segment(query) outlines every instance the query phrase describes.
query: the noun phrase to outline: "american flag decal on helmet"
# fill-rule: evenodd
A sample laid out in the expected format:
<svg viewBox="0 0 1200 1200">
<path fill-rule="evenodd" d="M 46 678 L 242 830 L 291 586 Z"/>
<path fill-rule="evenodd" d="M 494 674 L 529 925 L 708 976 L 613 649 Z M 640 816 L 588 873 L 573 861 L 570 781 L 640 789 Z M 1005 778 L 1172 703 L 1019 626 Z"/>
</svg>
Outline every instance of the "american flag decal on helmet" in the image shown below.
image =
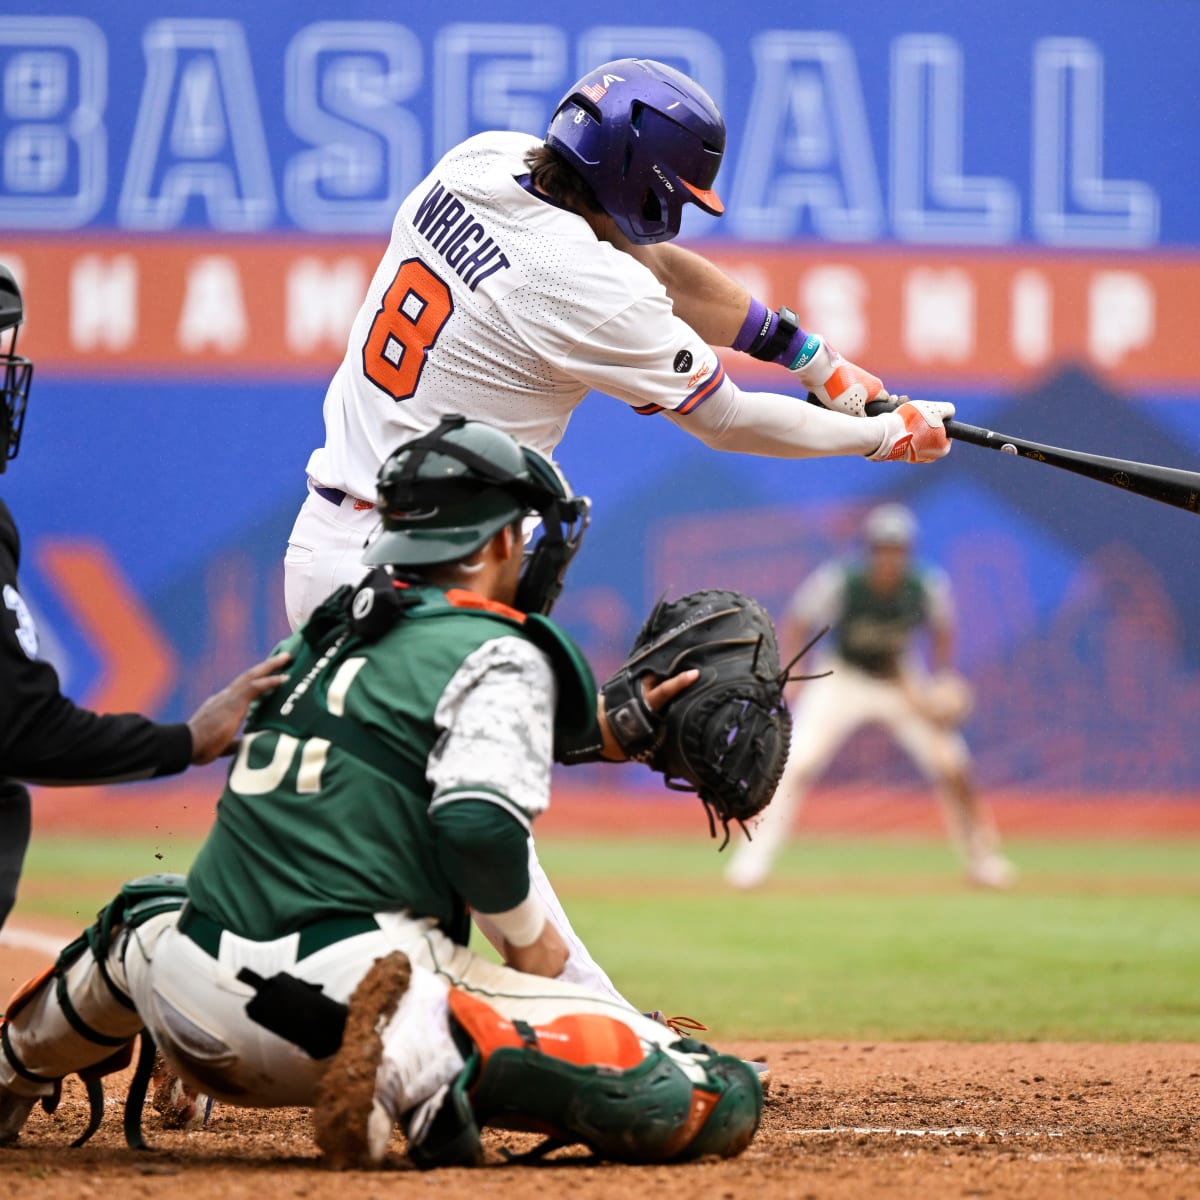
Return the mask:
<svg viewBox="0 0 1200 1200">
<path fill-rule="evenodd" d="M 582 93 L 593 102 L 598 104 L 606 94 L 608 87 L 598 84 L 588 84 L 581 88 Z"/>
</svg>

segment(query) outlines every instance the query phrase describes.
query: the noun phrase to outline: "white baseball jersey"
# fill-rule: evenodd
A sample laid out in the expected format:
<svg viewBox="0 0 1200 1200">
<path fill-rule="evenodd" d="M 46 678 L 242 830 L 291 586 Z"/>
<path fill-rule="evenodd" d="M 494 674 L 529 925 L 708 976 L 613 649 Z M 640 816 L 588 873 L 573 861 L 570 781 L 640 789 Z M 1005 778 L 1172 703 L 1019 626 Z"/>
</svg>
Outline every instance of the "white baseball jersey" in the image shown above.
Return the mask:
<svg viewBox="0 0 1200 1200">
<path fill-rule="evenodd" d="M 528 190 L 524 155 L 540 141 L 524 134 L 493 132 L 475 136 L 449 152 L 399 208 L 389 245 L 353 325 L 346 354 L 328 389 L 324 407 L 326 442 L 310 458 L 307 471 L 315 483 L 371 499 L 379 466 L 397 445 L 455 411 L 491 423 L 547 455 L 557 446 L 575 407 L 593 387 L 625 402 L 641 413 L 691 412 L 719 388 L 725 376 L 717 354 L 673 312 L 671 299 L 649 270 L 628 254 L 598 239 L 582 217 Z"/>
</svg>

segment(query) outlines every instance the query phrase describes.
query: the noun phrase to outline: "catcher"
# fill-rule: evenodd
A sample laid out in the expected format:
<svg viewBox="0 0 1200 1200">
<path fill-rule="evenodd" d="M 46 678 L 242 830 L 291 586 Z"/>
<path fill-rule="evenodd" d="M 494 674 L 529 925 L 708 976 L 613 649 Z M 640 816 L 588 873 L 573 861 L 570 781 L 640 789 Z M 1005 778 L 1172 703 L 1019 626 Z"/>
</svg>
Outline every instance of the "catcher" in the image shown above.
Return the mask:
<svg viewBox="0 0 1200 1200">
<path fill-rule="evenodd" d="M 864 723 L 882 724 L 936 788 L 948 829 L 974 885 L 1003 889 L 1015 882 L 1016 868 L 1000 853 L 997 830 L 971 783 L 969 750 L 958 728 L 971 711 L 970 685 L 953 671 L 954 613 L 948 578 L 938 571 L 915 567 L 910 556 L 917 525 L 911 511 L 895 503 L 873 508 L 863 523 L 867 557 L 862 565 L 829 562 L 804 581 L 791 603 L 785 634 L 799 642 L 824 627 L 832 627 L 832 676 L 808 688 L 799 703 L 788 765 L 773 802 L 730 862 L 725 877 L 734 886 L 751 889 L 765 881 L 775 857 L 787 837 L 806 788 L 817 779 L 849 736 Z M 919 633 L 930 632 L 932 675 L 925 671 L 913 649 Z"/>
<path fill-rule="evenodd" d="M 387 459 L 377 483 L 383 531 L 365 553 L 372 572 L 356 587 L 339 589 L 285 645 L 293 657 L 286 681 L 252 711 L 211 832 L 188 877 L 156 876 L 128 883 L 91 928 L 11 1001 L 0 1035 L 0 1140 L 14 1139 L 38 1098 L 53 1098 L 62 1076 L 80 1070 L 92 1090 L 95 1127 L 99 1075 L 128 1061 L 129 1045 L 144 1026 L 188 1086 L 242 1106 L 313 1105 L 317 1141 L 335 1167 L 380 1163 L 395 1123 L 403 1125 L 411 1157 L 421 1166 L 480 1162 L 479 1128 L 490 1122 L 550 1132 L 555 1144 L 581 1141 L 601 1156 L 628 1161 L 668 1161 L 744 1150 L 758 1126 L 763 1088 L 756 1071 L 596 991 L 559 979 L 567 949 L 531 881 L 527 845 L 531 824 L 548 805 L 551 761 L 641 757 L 698 789 L 710 812 L 724 823 L 752 815 L 770 797 L 786 752 L 787 720 L 773 630 L 760 608 L 735 593 L 706 593 L 655 611 L 643 650 L 599 692 L 579 651 L 547 617 L 587 523 L 588 501 L 574 496 L 548 459 L 483 423 L 452 416 Z M 505 965 L 495 965 L 467 949 L 470 908 L 498 938 Z M 525 554 L 521 527 L 534 511 L 545 533 Z M 141 1069 L 130 1092 L 135 1112 L 145 1089 Z"/>
</svg>

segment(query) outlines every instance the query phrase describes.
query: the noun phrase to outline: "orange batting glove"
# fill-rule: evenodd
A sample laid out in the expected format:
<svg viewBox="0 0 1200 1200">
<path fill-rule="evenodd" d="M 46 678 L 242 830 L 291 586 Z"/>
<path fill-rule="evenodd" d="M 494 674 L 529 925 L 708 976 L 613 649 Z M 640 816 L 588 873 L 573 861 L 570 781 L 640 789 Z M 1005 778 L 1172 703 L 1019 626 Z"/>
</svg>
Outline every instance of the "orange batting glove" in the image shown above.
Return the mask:
<svg viewBox="0 0 1200 1200">
<path fill-rule="evenodd" d="M 854 416 L 866 416 L 866 403 L 876 399 L 887 399 L 889 394 L 879 377 L 848 361 L 820 335 L 813 334 L 808 337 L 791 368 L 798 376 L 801 382 L 825 407 Z"/>
<path fill-rule="evenodd" d="M 867 456 L 871 461 L 903 461 L 911 463 L 927 463 L 946 456 L 950 450 L 950 440 L 946 433 L 944 422 L 955 414 L 955 406 L 949 403 L 926 401 L 906 401 L 893 411 L 868 419 L 880 422 L 883 430 L 881 443 L 874 453 Z"/>
</svg>

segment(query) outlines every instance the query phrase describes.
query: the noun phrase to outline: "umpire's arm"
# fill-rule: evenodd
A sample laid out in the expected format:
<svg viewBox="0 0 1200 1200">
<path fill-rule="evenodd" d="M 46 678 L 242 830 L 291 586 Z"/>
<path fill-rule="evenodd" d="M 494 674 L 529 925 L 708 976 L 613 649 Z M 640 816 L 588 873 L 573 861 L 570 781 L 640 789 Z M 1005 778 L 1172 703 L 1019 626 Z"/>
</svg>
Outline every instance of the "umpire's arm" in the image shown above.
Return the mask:
<svg viewBox="0 0 1200 1200">
<path fill-rule="evenodd" d="M 192 755 L 192 736 L 186 724 L 160 725 L 134 714 L 101 716 L 75 705 L 62 694 L 55 669 L 39 659 L 36 626 L 16 587 L 15 556 L 9 556 L 7 544 L 0 558 L 4 603 L 0 608 L 0 775 L 47 783 L 111 782 L 174 773 L 187 767 Z"/>
<path fill-rule="evenodd" d="M 278 673 L 288 658 L 280 654 L 247 670 L 219 693 L 205 701 L 186 723 L 160 724 L 138 714 L 100 715 L 81 707 L 62 694 L 57 674 L 51 666 L 37 658 L 36 630 L 15 586 L 15 574 L 2 581 L 5 603 L 0 609 L 0 776 L 44 784 L 65 785 L 130 781 L 177 773 L 193 763 L 208 762 L 230 746 L 252 700 L 283 680 Z"/>
</svg>

